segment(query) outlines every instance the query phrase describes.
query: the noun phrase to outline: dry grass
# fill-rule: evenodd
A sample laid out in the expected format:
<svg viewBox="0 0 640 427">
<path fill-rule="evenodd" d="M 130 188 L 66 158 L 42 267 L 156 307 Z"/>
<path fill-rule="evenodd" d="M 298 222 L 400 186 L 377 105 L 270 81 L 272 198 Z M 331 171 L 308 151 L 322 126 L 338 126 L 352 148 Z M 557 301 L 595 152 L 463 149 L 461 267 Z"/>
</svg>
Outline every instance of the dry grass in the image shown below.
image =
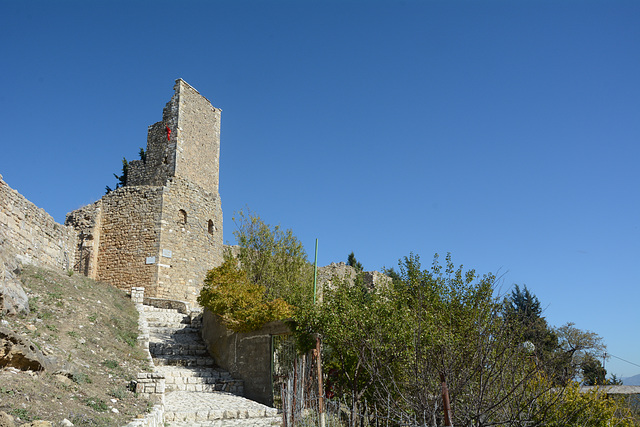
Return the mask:
<svg viewBox="0 0 640 427">
<path fill-rule="evenodd" d="M 64 375 L 47 372 L 18 371 L 14 369 L 0 369 L 0 411 L 4 411 L 24 422 L 41 419 L 51 421 L 57 426 L 65 417 L 77 426 L 122 426 L 146 411 L 151 403 L 131 392 L 129 386 L 139 372 L 150 369 L 144 353 L 137 345 L 137 312 L 129 297 L 123 292 L 111 286 L 76 275 L 69 276 L 62 273 L 26 266 L 20 277 L 29 298 L 31 314 L 2 318 L 2 326 L 8 328 L 28 339 L 46 355 L 55 357 Z"/>
</svg>

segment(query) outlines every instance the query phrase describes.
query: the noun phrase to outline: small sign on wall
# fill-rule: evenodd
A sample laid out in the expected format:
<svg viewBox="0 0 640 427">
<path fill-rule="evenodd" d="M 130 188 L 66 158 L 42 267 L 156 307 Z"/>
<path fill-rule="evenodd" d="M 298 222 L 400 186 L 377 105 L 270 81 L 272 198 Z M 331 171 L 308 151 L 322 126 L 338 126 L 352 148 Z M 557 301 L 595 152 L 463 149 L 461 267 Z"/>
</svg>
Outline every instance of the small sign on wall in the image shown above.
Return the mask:
<svg viewBox="0 0 640 427">
<path fill-rule="evenodd" d="M 156 260 L 156 257 L 146 257 L 146 263 L 147 265 L 151 264 L 155 264 Z"/>
<path fill-rule="evenodd" d="M 172 256 L 172 251 L 167 249 L 163 249 L 162 252 L 162 256 L 167 258 L 171 258 Z"/>
</svg>

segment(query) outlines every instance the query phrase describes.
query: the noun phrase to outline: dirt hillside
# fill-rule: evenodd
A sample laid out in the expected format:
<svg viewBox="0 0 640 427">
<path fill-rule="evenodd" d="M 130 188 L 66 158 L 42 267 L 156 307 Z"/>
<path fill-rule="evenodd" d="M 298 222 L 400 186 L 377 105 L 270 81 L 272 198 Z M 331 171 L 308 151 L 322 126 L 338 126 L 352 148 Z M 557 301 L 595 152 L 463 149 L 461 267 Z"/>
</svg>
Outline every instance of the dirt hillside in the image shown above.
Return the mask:
<svg viewBox="0 0 640 427">
<path fill-rule="evenodd" d="M 9 347 L 31 349 L 32 357 L 43 359 L 43 369 L 23 363 L 21 367 L 19 357 L 13 357 L 12 367 L 6 365 L 8 358 L 0 359 L 0 410 L 13 416 L 17 425 L 36 420 L 48 420 L 59 426 L 65 418 L 76 426 L 122 426 L 149 409 L 151 403 L 132 392 L 131 386 L 138 372 L 149 371 L 149 366 L 144 353 L 137 345 L 137 312 L 129 297 L 123 292 L 109 285 L 91 280 L 77 274 L 69 276 L 62 273 L 25 266 L 19 277 L 28 296 L 30 313 L 1 317 L 0 322 L 0 335 L 4 334 L 4 355 Z"/>
</svg>

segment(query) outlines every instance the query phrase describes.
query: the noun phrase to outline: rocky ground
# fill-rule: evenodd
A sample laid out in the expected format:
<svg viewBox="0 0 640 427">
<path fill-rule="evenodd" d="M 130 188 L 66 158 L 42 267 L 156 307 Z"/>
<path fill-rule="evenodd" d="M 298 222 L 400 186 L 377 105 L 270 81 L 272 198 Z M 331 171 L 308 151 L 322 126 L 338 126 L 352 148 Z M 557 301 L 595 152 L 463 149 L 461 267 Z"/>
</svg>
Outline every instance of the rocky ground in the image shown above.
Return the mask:
<svg viewBox="0 0 640 427">
<path fill-rule="evenodd" d="M 17 276 L 28 297 L 28 313 L 0 314 L 0 426 L 4 426 L 2 411 L 11 416 L 17 426 L 39 420 L 51 421 L 53 425 L 121 426 L 147 411 L 152 403 L 134 394 L 132 385 L 137 373 L 149 370 L 149 365 L 144 353 L 137 343 L 137 312 L 129 297 L 123 292 L 103 283 L 96 282 L 79 275 L 67 275 L 49 270 L 26 267 Z"/>
</svg>

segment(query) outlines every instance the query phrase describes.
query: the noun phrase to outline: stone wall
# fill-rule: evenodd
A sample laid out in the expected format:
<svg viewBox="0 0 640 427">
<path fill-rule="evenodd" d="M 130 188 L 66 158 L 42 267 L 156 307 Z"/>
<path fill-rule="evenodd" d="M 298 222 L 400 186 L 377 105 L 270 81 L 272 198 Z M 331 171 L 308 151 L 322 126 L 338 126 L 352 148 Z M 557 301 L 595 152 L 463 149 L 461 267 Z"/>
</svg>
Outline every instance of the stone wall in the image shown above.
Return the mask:
<svg viewBox="0 0 640 427">
<path fill-rule="evenodd" d="M 29 201 L 6 183 L 0 174 L 0 250 L 16 257 L 19 262 L 52 268 L 67 270 L 73 267 L 77 242 L 76 232 L 72 228 L 56 223 L 52 217 Z"/>
<path fill-rule="evenodd" d="M 94 204 L 86 206 L 67 215 L 67 224 L 75 227 L 79 235 L 76 259 L 77 271 L 96 279 L 105 281 L 126 290 L 134 286 L 145 286 L 149 297 L 195 302 L 207 271 L 222 263 L 222 212 L 219 198 L 188 181 L 178 177 L 168 179 L 165 187 L 137 186 L 127 186 L 113 191 Z"/>
<path fill-rule="evenodd" d="M 163 189 L 159 260 L 158 265 L 158 277 L 156 297 L 195 302 L 203 283 L 207 271 L 222 263 L 222 244 L 223 240 L 222 211 L 219 197 L 204 190 L 193 182 L 174 176 Z"/>
<path fill-rule="evenodd" d="M 221 118 L 221 110 L 213 107 L 209 101 L 183 80 L 178 79 L 174 87 L 174 94 L 163 110 L 163 120 L 148 127 L 146 158 L 145 162 L 138 160 L 130 161 L 126 185 L 131 186 L 143 185 L 162 186 L 172 177 L 179 176 L 197 185 L 206 191 L 217 195 L 219 191 L 220 122 Z"/>
<path fill-rule="evenodd" d="M 317 279 L 318 287 L 318 298 L 322 301 L 323 289 L 328 289 L 334 286 L 334 281 L 344 281 L 352 285 L 354 284 L 358 275 L 356 269 L 343 262 L 338 263 L 332 263 L 323 267 L 318 267 L 318 275 Z M 376 288 L 380 289 L 391 285 L 392 279 L 388 276 L 380 272 L 374 271 L 362 272 L 362 283 L 370 289 Z"/>
<path fill-rule="evenodd" d="M 221 110 L 212 106 L 210 102 L 184 81 L 178 80 L 176 87 L 178 99 L 178 119 L 176 133 L 177 146 L 175 175 L 182 177 L 196 184 L 205 190 L 218 195 L 220 143 L 220 130 Z"/>
<path fill-rule="evenodd" d="M 162 121 L 149 126 L 145 160 L 130 161 L 125 186 L 111 192 L 95 203 L 70 213 L 67 217 L 67 224 L 74 226 L 80 236 L 76 259 L 76 271 L 126 290 L 138 286 L 146 287 L 147 296 L 195 303 L 207 271 L 221 264 L 223 235 L 221 203 L 218 190 L 220 135 L 220 110 L 215 108 L 193 88 L 178 78 L 171 100 L 164 106 Z"/>
<path fill-rule="evenodd" d="M 83 274 L 93 279 L 97 279 L 97 261 L 100 238 L 100 233 L 102 213 L 102 200 L 99 201 L 67 214 L 65 224 L 74 228 L 77 232 L 78 240 L 74 265 L 74 270 Z"/>
<path fill-rule="evenodd" d="M 3 252 L 11 252 L 21 261 L 55 268 L 70 269 L 125 290 L 140 286 L 145 287 L 147 296 L 195 303 L 207 271 L 221 264 L 223 235 L 221 201 L 218 193 L 220 140 L 220 111 L 183 80 L 178 79 L 174 87 L 174 94 L 163 110 L 162 120 L 149 127 L 146 159 L 130 162 L 126 185 L 105 195 L 98 201 L 68 214 L 65 226 L 58 224 L 45 212 L 29 202 L 0 179 L 0 240 Z"/>
<path fill-rule="evenodd" d="M 164 121 L 156 123 L 148 127 L 146 158 L 146 162 L 138 162 L 133 164 L 133 175 L 128 176 L 127 185 L 143 185 L 162 186 L 171 177 L 175 175 L 175 161 L 176 145 L 174 132 L 170 135 L 170 139 L 167 138 L 167 134 L 166 127 L 170 127 L 172 122 L 177 122 L 177 118 L 168 118 Z M 138 167 L 144 167 L 144 172 L 137 172 Z M 133 181 L 138 177 L 143 177 L 138 181 Z"/>
<path fill-rule="evenodd" d="M 284 323 L 278 321 L 269 323 L 259 330 L 246 333 L 233 332 L 225 327 L 218 316 L 213 314 L 208 309 L 203 312 L 202 336 L 208 348 L 209 352 L 219 366 L 231 373 L 234 378 L 241 378 L 244 382 L 244 397 L 271 406 L 273 405 L 273 397 L 271 371 L 272 343 L 272 336 L 277 335 L 291 334 L 288 328 Z"/>
<path fill-rule="evenodd" d="M 98 255 L 97 276 L 99 280 L 105 281 L 127 291 L 133 286 L 144 286 L 148 296 L 155 296 L 154 289 L 150 284 L 155 284 L 157 271 L 155 265 L 159 256 L 159 249 L 158 245 L 162 198 L 161 188 L 139 186 L 141 187 L 123 187 L 104 196 L 102 200 L 102 219 L 99 251 Z"/>
<path fill-rule="evenodd" d="M 146 161 L 140 160 L 132 160 L 128 162 L 127 183 L 132 186 L 140 185 L 144 185 L 145 180 L 146 168 Z"/>
</svg>

